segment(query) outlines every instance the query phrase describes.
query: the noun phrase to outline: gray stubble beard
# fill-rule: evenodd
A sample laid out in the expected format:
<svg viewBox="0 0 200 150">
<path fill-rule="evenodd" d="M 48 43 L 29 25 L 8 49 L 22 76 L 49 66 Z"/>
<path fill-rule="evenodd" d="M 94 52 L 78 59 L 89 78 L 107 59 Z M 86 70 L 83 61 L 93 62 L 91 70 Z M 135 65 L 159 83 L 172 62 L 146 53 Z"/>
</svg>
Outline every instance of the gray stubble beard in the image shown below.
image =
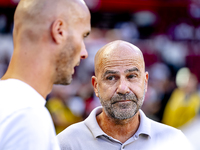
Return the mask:
<svg viewBox="0 0 200 150">
<path fill-rule="evenodd" d="M 144 101 L 145 95 L 145 88 L 144 91 L 143 98 L 142 96 L 139 100 L 134 93 L 129 93 L 124 95 L 120 94 L 116 94 L 110 99 L 112 100 L 103 100 L 100 95 L 99 90 L 98 88 L 98 90 L 99 98 L 105 112 L 107 116 L 108 116 L 115 120 L 125 120 L 133 117 L 139 110 L 142 106 Z M 125 99 L 126 100 L 131 100 L 131 101 L 124 103 L 119 102 L 117 101 L 121 101 Z"/>
</svg>

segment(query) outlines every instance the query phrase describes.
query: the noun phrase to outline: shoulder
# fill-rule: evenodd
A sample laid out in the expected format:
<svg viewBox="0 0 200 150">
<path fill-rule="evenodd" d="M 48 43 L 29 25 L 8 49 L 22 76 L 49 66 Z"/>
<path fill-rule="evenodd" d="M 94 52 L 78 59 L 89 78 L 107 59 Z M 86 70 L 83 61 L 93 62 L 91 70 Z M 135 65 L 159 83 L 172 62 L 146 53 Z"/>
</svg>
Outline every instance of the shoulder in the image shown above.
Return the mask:
<svg viewBox="0 0 200 150">
<path fill-rule="evenodd" d="M 173 127 L 160 123 L 146 117 L 144 113 L 140 110 L 140 116 L 141 121 L 140 128 L 139 128 L 141 133 L 141 131 L 148 133 L 149 137 L 150 135 L 149 142 L 154 143 L 154 146 L 160 147 L 158 149 L 161 147 L 165 147 L 168 149 L 174 149 L 174 147 L 181 148 L 185 149 L 187 147 L 189 150 L 190 144 L 186 137 L 182 132 L 182 131 Z"/>
<path fill-rule="evenodd" d="M 154 129 L 158 129 L 155 131 L 162 131 L 165 130 L 163 131 L 167 130 L 165 131 L 175 132 L 176 133 L 180 131 L 180 130 L 177 129 L 171 126 L 158 122 L 148 118 L 150 120 L 151 124 L 151 128 Z"/>
<path fill-rule="evenodd" d="M 27 84 L 19 80 L 13 79 L 10 79 L 6 80 L 0 81 L 0 91 L 2 92 L 0 95 L 0 104 L 1 102 L 0 109 L 0 122 L 2 122 L 6 119 L 11 117 L 11 118 L 17 115 L 24 115 L 24 117 L 27 115 L 29 115 L 25 113 L 23 114 L 24 111 L 26 111 L 30 116 L 33 111 L 35 116 L 37 113 L 38 110 L 39 112 L 39 116 L 41 113 L 43 114 L 47 114 L 43 111 L 45 111 L 44 107 L 45 103 L 46 102 L 44 98 L 31 87 Z M 42 115 L 40 116 L 41 118 L 42 116 Z"/>
<path fill-rule="evenodd" d="M 76 123 L 68 127 L 60 133 L 59 133 L 57 137 L 60 138 L 58 139 L 64 138 L 68 136 L 73 136 L 76 134 L 80 135 L 72 138 L 81 138 L 84 134 L 84 137 L 90 135 L 94 134 L 92 132 L 93 130 L 97 130 L 99 128 L 98 124 L 96 120 L 96 115 L 100 110 L 101 112 L 101 108 L 97 107 L 98 108 L 95 108 L 85 120 L 78 123 Z"/>
<path fill-rule="evenodd" d="M 3 121 L 2 125 L 0 127 L 0 132 L 2 133 L 0 136 L 1 143 L 2 143 L 4 147 L 11 146 L 12 145 L 19 148 L 20 149 L 28 149 L 26 150 L 33 149 L 42 149 L 46 150 L 50 148 L 50 146 L 55 147 L 56 150 L 58 147 L 58 142 L 56 141 L 55 134 L 52 121 L 46 113 L 45 108 L 42 108 L 45 110 L 39 111 L 38 109 L 30 108 L 26 108 L 18 111 L 11 115 L 7 119 Z M 0 150 L 2 145 L 0 143 Z"/>
<path fill-rule="evenodd" d="M 157 135 L 162 136 L 167 136 L 165 137 L 172 136 L 184 136 L 182 132 L 181 131 L 181 130 L 175 128 L 161 123 L 154 121 L 150 119 L 149 119 L 151 123 L 151 132 L 153 136 L 159 136 Z"/>
<path fill-rule="evenodd" d="M 76 123 L 68 127 L 60 133 L 57 136 L 58 141 L 61 148 L 62 149 L 66 149 L 64 150 L 70 149 L 76 147 L 76 149 L 79 149 L 79 145 L 82 143 L 84 143 L 85 139 L 89 140 L 88 137 L 91 137 L 91 133 L 85 124 L 83 120 L 82 122 Z"/>
<path fill-rule="evenodd" d="M 147 117 L 146 116 L 142 110 L 140 110 L 140 124 L 141 130 L 143 130 L 150 134 L 152 137 L 156 136 L 154 137 L 161 136 L 169 136 L 180 135 L 181 133 L 181 131 L 173 127 L 157 122 Z"/>
<path fill-rule="evenodd" d="M 5 128 L 11 128 L 8 130 L 14 130 L 14 129 L 18 130 L 22 130 L 25 132 L 18 132 L 21 133 L 25 133 L 32 134 L 33 136 L 37 134 L 41 134 L 41 135 L 47 130 L 53 129 L 53 123 L 47 110 L 44 109 L 46 108 L 41 109 L 29 108 L 23 108 L 25 109 L 20 109 L 11 114 L 4 120 L 3 120 L 1 128 L 4 125 Z"/>
<path fill-rule="evenodd" d="M 89 131 L 87 130 L 89 130 L 86 126 L 83 120 L 82 122 L 76 123 L 72 125 L 71 125 L 64 130 L 60 133 L 57 135 L 58 140 L 61 141 L 64 139 L 67 140 L 65 139 L 70 140 L 72 140 L 76 138 L 81 138 L 83 134 L 85 137 L 85 133 L 86 135 Z M 78 136 L 73 136 L 75 135 L 80 135 Z"/>
<path fill-rule="evenodd" d="M 151 139 L 157 141 L 159 141 L 159 145 L 166 148 L 171 147 L 172 149 L 177 148 L 177 149 L 190 150 L 192 149 L 191 144 L 182 131 L 173 127 L 157 122 L 150 119 L 149 119 L 151 123 Z"/>
</svg>

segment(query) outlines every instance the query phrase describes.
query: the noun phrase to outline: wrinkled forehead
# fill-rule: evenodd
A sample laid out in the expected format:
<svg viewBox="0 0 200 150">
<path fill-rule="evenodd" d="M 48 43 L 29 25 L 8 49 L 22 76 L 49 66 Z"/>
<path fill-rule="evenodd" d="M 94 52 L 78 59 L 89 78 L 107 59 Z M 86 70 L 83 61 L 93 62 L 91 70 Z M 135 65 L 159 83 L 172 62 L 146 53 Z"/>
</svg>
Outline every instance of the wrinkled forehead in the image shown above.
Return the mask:
<svg viewBox="0 0 200 150">
<path fill-rule="evenodd" d="M 99 54 L 97 66 L 95 67 L 99 67 L 98 71 L 99 70 L 103 71 L 104 69 L 109 67 L 110 68 L 117 66 L 127 66 L 134 67 L 132 66 L 138 67 L 138 69 L 144 70 L 144 61 L 143 56 L 140 50 L 136 46 L 129 44 L 114 44 L 112 45 L 111 45 L 102 50 L 103 51 Z"/>
</svg>

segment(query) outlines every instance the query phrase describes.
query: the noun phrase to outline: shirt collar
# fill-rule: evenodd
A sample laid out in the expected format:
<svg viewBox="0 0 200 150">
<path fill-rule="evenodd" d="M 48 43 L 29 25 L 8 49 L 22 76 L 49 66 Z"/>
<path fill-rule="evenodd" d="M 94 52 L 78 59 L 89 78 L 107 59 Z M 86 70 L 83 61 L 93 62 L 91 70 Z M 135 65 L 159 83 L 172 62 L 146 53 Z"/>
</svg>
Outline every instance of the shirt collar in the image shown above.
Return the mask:
<svg viewBox="0 0 200 150">
<path fill-rule="evenodd" d="M 85 120 L 84 122 L 85 124 L 89 129 L 92 133 L 94 137 L 97 137 L 102 135 L 106 135 L 102 130 L 98 124 L 96 118 L 96 116 L 102 112 L 102 106 L 98 106 L 100 107 L 95 108 Z M 139 110 L 140 116 L 140 124 L 138 129 L 136 133 L 134 134 L 137 136 L 146 136 L 151 137 L 151 131 L 150 129 L 151 125 L 150 121 L 145 115 L 142 110 Z"/>
<path fill-rule="evenodd" d="M 85 124 L 89 129 L 92 133 L 94 137 L 97 137 L 102 135 L 106 135 L 102 130 L 98 124 L 96 118 L 96 116 L 102 112 L 102 106 L 98 106 L 100 107 L 97 107 L 93 110 L 92 111 L 88 117 L 86 118 L 84 122 Z"/>
<path fill-rule="evenodd" d="M 139 110 L 140 118 L 140 124 L 138 129 L 135 134 L 135 135 L 139 136 L 143 135 L 141 136 L 145 135 L 150 137 L 151 139 L 151 124 L 150 120 L 149 120 L 141 109 Z"/>
</svg>

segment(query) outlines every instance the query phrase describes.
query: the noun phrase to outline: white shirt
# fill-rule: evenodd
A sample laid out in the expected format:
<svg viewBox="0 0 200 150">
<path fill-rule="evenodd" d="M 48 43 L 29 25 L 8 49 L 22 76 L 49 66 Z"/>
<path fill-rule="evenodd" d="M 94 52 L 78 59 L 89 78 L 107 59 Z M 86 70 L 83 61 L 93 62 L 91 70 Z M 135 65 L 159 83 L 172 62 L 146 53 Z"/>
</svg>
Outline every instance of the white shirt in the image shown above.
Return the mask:
<svg viewBox="0 0 200 150">
<path fill-rule="evenodd" d="M 140 124 L 138 129 L 135 134 L 124 143 L 122 143 L 118 140 L 111 137 L 104 133 L 97 123 L 96 116 L 102 112 L 102 107 L 96 107 L 91 113 L 88 118 L 84 121 L 70 126 L 60 133 L 57 137 L 60 144 L 61 150 L 188 150 L 192 149 L 188 141 L 181 131 L 166 125 L 153 121 L 146 117 L 144 113 L 140 109 Z"/>
<path fill-rule="evenodd" d="M 184 126 L 183 125 L 181 129 L 186 136 L 193 146 L 195 150 L 200 150 L 200 142 L 199 138 L 200 132 L 200 116 L 198 116 L 191 121 L 185 125 Z"/>
<path fill-rule="evenodd" d="M 57 141 L 54 126 L 50 115 L 48 111 L 45 106 L 46 102 L 44 98 L 31 87 L 27 84 L 19 80 L 13 79 L 6 80 L 0 80 L 0 150 L 58 150 L 60 149 Z"/>
</svg>

